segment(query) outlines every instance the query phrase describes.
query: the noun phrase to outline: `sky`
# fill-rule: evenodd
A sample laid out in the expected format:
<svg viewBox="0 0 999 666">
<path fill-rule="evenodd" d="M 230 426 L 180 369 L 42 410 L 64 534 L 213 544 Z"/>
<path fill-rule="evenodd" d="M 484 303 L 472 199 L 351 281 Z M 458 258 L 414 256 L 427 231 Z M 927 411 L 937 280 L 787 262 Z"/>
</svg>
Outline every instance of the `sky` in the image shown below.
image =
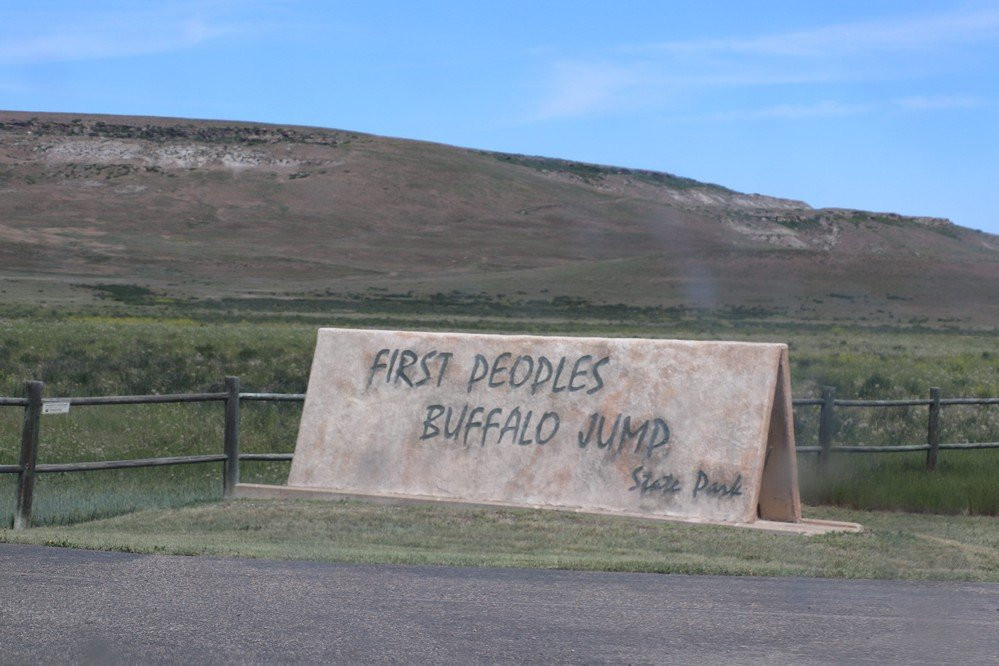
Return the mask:
<svg viewBox="0 0 999 666">
<path fill-rule="evenodd" d="M 999 234 L 999 1 L 861 0 L 652 2 L 632 1 L 489 0 L 388 2 L 219 0 L 166 2 L 0 0 L 0 109 L 166 116 L 313 125 L 479 148 L 663 171 L 750 192 L 802 200 L 816 207 L 841 207 L 948 218 L 958 224 Z"/>
</svg>

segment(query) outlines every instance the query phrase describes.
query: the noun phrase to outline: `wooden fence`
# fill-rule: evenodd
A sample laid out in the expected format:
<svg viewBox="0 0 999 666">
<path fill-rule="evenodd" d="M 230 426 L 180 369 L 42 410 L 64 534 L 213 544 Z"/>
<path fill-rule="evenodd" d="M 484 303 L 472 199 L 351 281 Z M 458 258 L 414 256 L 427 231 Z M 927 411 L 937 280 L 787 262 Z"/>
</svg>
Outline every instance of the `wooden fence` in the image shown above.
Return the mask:
<svg viewBox="0 0 999 666">
<path fill-rule="evenodd" d="M 291 461 L 291 453 L 239 453 L 240 405 L 241 401 L 304 402 L 305 394 L 241 393 L 239 378 L 227 376 L 223 393 L 53 398 L 43 398 L 44 383 L 36 381 L 27 382 L 25 398 L 0 397 L 0 407 L 24 407 L 24 415 L 19 459 L 16 465 L 0 465 L 0 473 L 18 474 L 13 529 L 23 529 L 30 526 L 32 501 L 36 475 L 44 473 L 73 472 L 223 462 L 223 497 L 230 497 L 240 475 L 240 461 Z M 221 402 L 225 407 L 225 423 L 222 452 L 218 454 L 50 464 L 37 464 L 41 416 L 46 413 L 66 413 L 71 406 L 87 406 L 143 404 L 194 403 Z M 820 469 L 826 465 L 832 452 L 857 453 L 877 453 L 927 451 L 926 469 L 935 470 L 940 449 L 953 450 L 999 448 L 999 442 L 941 444 L 939 440 L 941 407 L 949 405 L 999 405 L 999 398 L 942 398 L 940 388 L 931 388 L 929 399 L 883 400 L 863 400 L 835 399 L 834 387 L 824 387 L 819 399 L 793 399 L 794 406 L 820 406 L 818 446 L 798 446 L 797 452 L 818 453 Z M 928 406 L 927 445 L 870 446 L 833 446 L 832 435 L 836 407 L 880 408 Z"/>
</svg>

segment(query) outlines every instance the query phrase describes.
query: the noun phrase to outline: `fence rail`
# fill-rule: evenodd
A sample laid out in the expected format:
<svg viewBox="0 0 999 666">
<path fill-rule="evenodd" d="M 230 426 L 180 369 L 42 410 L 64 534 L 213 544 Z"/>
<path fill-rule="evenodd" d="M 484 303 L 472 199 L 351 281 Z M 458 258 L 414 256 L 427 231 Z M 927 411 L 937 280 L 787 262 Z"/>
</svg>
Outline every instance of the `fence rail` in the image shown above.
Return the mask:
<svg viewBox="0 0 999 666">
<path fill-rule="evenodd" d="M 47 398 L 43 402 L 66 402 L 73 406 L 96 406 L 136 404 L 159 404 L 224 401 L 228 399 L 228 393 L 195 393 L 189 394 L 138 395 L 126 396 L 82 397 Z"/>
<path fill-rule="evenodd" d="M 239 453 L 240 403 L 244 401 L 303 402 L 306 394 L 288 394 L 241 392 L 238 377 L 225 377 L 225 392 L 151 395 L 43 398 L 43 382 L 26 382 L 26 398 L 0 397 L 0 406 L 24 407 L 24 419 L 18 465 L 0 465 L 0 474 L 18 474 L 14 530 L 30 527 L 35 475 L 44 473 L 75 472 L 223 462 L 223 497 L 230 497 L 239 479 L 240 461 L 291 461 L 291 453 Z M 225 427 L 222 453 L 218 454 L 47 464 L 37 464 L 41 416 L 45 403 L 59 403 L 78 406 L 197 403 L 222 402 L 225 406 Z M 802 398 L 791 400 L 795 407 L 820 406 L 818 446 L 798 446 L 797 451 L 803 453 L 817 453 L 820 469 L 824 469 L 832 453 L 856 453 L 927 452 L 927 469 L 935 470 L 939 450 L 999 449 L 999 442 L 941 444 L 939 440 L 940 407 L 952 405 L 999 405 L 999 398 L 942 398 L 938 387 L 931 388 L 928 399 L 878 400 L 836 399 L 834 387 L 823 387 L 821 398 Z M 867 445 L 833 446 L 832 439 L 835 407 L 867 408 L 913 407 L 928 406 L 927 444 L 914 445 L 873 446 Z"/>
</svg>

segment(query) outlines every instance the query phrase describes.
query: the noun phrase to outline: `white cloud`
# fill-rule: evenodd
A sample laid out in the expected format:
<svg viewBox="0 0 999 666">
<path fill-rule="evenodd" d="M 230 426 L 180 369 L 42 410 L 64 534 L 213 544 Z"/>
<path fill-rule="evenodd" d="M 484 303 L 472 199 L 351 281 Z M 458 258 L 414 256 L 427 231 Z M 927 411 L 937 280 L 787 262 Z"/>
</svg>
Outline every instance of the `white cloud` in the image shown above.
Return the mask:
<svg viewBox="0 0 999 666">
<path fill-rule="evenodd" d="M 848 104 L 831 100 L 825 100 L 810 104 L 780 104 L 758 109 L 750 109 L 730 111 L 713 114 L 712 118 L 720 120 L 763 119 L 782 119 L 791 120 L 808 118 L 831 117 L 842 117 L 863 114 L 875 110 L 878 106 L 869 104 Z"/>
<path fill-rule="evenodd" d="M 797 86 L 922 80 L 965 65 L 959 56 L 966 47 L 999 40 L 999 8 L 979 8 L 871 21 L 834 24 L 796 31 L 736 38 L 678 41 L 623 47 L 594 58 L 572 61 L 563 59 L 549 65 L 548 90 L 537 105 L 533 120 L 550 120 L 565 117 L 626 112 L 639 108 L 665 107 L 667 102 L 696 100 L 708 91 L 770 86 L 778 96 L 780 86 Z M 776 104 L 760 110 L 708 111 L 700 115 L 717 118 L 753 117 L 794 118 L 854 115 L 892 108 L 916 111 L 965 108 L 979 103 L 971 97 L 913 96 L 890 103 L 880 100 L 845 103 L 826 100 L 810 104 Z"/>
<path fill-rule="evenodd" d="M 19 65 L 52 62 L 115 58 L 174 51 L 193 47 L 229 32 L 231 28 L 205 18 L 199 6 L 182 4 L 157 8 L 151 5 L 132 5 L 132 11 L 37 14 L 12 14 L 0 29 L 0 65 Z"/>
<path fill-rule="evenodd" d="M 999 36 L 999 9 L 963 10 L 932 15 L 836 24 L 805 30 L 743 38 L 678 41 L 630 47 L 624 49 L 642 52 L 705 53 L 709 52 L 773 56 L 806 56 L 825 57 L 881 51 L 901 51 L 922 50 L 939 45 L 996 40 Z"/>
<path fill-rule="evenodd" d="M 535 115 L 535 120 L 544 120 L 553 118 L 577 116 L 621 107 L 637 101 L 642 87 L 650 82 L 639 66 L 621 67 L 605 64 L 575 63 L 558 63 L 553 67 L 551 88 L 549 94 L 541 103 Z"/>
<path fill-rule="evenodd" d="M 798 119 L 832 117 L 842 117 L 894 110 L 912 111 L 943 110 L 980 107 L 984 105 L 983 101 L 977 97 L 965 96 L 926 95 L 861 103 L 846 103 L 833 100 L 824 100 L 808 104 L 779 104 L 756 109 L 744 109 L 714 113 L 710 117 L 717 120 L 773 119 L 794 120 Z"/>
<path fill-rule="evenodd" d="M 977 97 L 967 96 L 927 95 L 925 96 L 912 96 L 895 100 L 896 105 L 909 110 L 941 110 L 979 107 L 983 105 L 983 101 Z"/>
</svg>

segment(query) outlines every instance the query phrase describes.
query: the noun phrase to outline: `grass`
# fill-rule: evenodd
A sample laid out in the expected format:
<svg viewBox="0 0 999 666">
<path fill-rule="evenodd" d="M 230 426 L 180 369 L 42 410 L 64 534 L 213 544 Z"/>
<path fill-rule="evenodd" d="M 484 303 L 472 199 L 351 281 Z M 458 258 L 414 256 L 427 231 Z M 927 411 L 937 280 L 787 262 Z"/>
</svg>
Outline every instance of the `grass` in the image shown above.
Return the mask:
<svg viewBox="0 0 999 666">
<path fill-rule="evenodd" d="M 807 504 L 850 509 L 900 511 L 958 516 L 999 516 L 999 456 L 996 451 L 942 451 L 937 472 L 925 471 L 923 454 L 841 454 L 833 456 L 828 472 L 824 476 L 816 469 L 814 456 L 805 454 L 798 456 L 802 498 Z M 222 473 L 221 462 L 189 466 L 76 473 L 43 474 L 37 477 L 32 521 L 35 526 L 55 526 L 100 519 L 152 508 L 177 508 L 221 499 Z M 242 481 L 254 483 L 285 484 L 290 464 L 280 462 L 243 462 Z M 14 513 L 15 475 L 3 475 L 0 479 L 0 524 L 10 525 Z M 244 451 L 268 451 L 264 438 L 245 436 L 248 431 L 244 422 Z M 295 444 L 288 437 L 270 450 L 292 451 Z M 172 455 L 174 451 L 160 451 L 158 455 Z M 150 452 L 140 452 L 131 457 L 146 456 Z"/>
<path fill-rule="evenodd" d="M 32 510 L 32 526 L 72 524 L 154 508 L 179 507 L 221 499 L 221 463 L 187 468 L 176 467 L 102 471 L 71 474 L 60 473 L 39 475 L 36 479 Z M 6 518 L 5 525 L 10 525 L 13 517 L 16 484 L 14 474 L 0 480 L 0 510 Z"/>
<path fill-rule="evenodd" d="M 224 421 L 222 404 L 204 404 L 74 407 L 69 415 L 42 418 L 38 463 L 124 459 L 221 453 Z M 221 499 L 222 462 L 155 468 L 40 474 L 36 480 L 32 518 L 33 525 L 61 524 L 91 520 L 154 507 L 174 507 Z M 246 452 L 293 452 L 301 403 L 245 403 L 241 411 L 241 451 Z M 0 444 L 4 452 L 4 461 L 17 462 L 21 409 L 0 408 Z M 245 462 L 241 467 L 244 481 L 281 484 L 287 480 L 288 463 Z M 15 475 L 0 475 L 0 520 L 9 525 L 14 511 Z"/>
<path fill-rule="evenodd" d="M 437 305 L 424 303 L 399 312 L 322 310 L 306 315 L 243 311 L 166 310 L 129 308 L 130 316 L 113 316 L 110 311 L 0 311 L 0 395 L 20 395 L 25 379 L 40 379 L 48 383 L 50 394 L 94 394 L 218 390 L 225 374 L 235 374 L 255 390 L 304 391 L 317 328 L 328 325 L 385 328 L 548 334 L 655 337 L 787 342 L 791 349 L 793 385 L 797 396 L 817 395 L 821 385 L 833 385 L 841 397 L 874 398 L 926 396 L 929 386 L 940 386 L 945 396 L 999 396 L 999 354 L 995 347 L 995 331 L 958 331 L 904 327 L 844 327 L 744 321 L 681 321 L 662 314 L 627 310 L 598 317 L 574 307 L 559 308 L 540 319 L 527 313 L 467 317 L 437 312 Z"/>
<path fill-rule="evenodd" d="M 932 472 L 925 470 L 926 453 L 834 454 L 825 474 L 819 472 L 815 455 L 799 455 L 799 472 L 803 499 L 806 503 L 831 505 L 856 509 L 925 512 L 958 515 L 999 515 L 999 450 L 940 451 L 937 470 Z"/>
<path fill-rule="evenodd" d="M 172 509 L 154 509 L 87 523 L 39 528 L 18 532 L 0 529 L 0 541 L 134 552 L 351 562 L 547 568 L 668 573 L 999 581 L 999 519 L 992 517 L 951 517 L 809 508 L 809 517 L 862 522 L 866 531 L 806 537 L 744 529 L 544 511 L 426 506 L 397 506 L 365 503 L 276 500 L 237 500 Z"/>
<path fill-rule="evenodd" d="M 945 396 L 999 396 L 999 360 L 994 335 L 969 331 L 811 327 L 788 324 L 760 327 L 739 320 L 702 326 L 629 311 L 618 321 L 569 317 L 570 307 L 558 318 L 543 321 L 518 318 L 424 319 L 410 313 L 339 313 L 338 318 L 307 322 L 256 315 L 245 321 L 192 311 L 133 309 L 130 316 L 111 316 L 112 310 L 10 312 L 0 319 L 0 395 L 21 395 L 25 378 L 44 379 L 48 396 L 220 391 L 225 374 L 239 375 L 245 391 L 304 392 L 318 324 L 491 331 L 786 341 L 791 346 L 793 393 L 799 397 L 817 396 L 822 385 L 833 385 L 840 397 L 895 398 L 925 395 L 930 385 L 941 386 Z M 829 475 L 821 477 L 808 467 L 815 456 L 801 455 L 803 498 L 815 504 L 956 514 L 999 515 L 999 451 L 942 451 L 940 469 L 933 474 L 922 470 L 920 454 L 837 455 Z M 43 418 L 39 463 L 220 453 L 223 420 L 221 404 L 95 407 L 75 407 L 69 415 Z M 35 524 L 52 525 L 106 517 L 144 508 L 180 506 L 219 499 L 220 464 L 39 476 L 34 515 Z M 834 443 L 884 445 L 925 443 L 926 408 L 871 409 L 837 408 Z M 242 411 L 242 449 L 247 452 L 293 451 L 301 404 L 246 403 Z M 942 411 L 943 442 L 999 440 L 999 407 L 946 407 Z M 21 409 L 0 407 L 0 464 L 15 463 L 18 456 Z M 281 483 L 288 477 L 286 463 L 244 463 L 243 478 L 249 481 Z M 819 408 L 799 407 L 794 418 L 800 445 L 816 445 Z M 13 477 L 0 475 L 0 519 L 9 521 L 13 510 Z"/>
</svg>

